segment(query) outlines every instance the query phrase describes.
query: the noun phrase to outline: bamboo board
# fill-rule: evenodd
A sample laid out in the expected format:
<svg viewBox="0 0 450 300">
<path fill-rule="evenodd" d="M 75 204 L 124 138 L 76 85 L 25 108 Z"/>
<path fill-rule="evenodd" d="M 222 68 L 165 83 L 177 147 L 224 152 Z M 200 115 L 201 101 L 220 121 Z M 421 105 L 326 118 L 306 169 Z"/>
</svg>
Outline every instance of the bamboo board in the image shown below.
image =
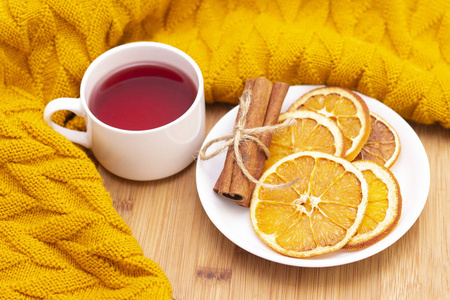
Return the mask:
<svg viewBox="0 0 450 300">
<path fill-rule="evenodd" d="M 384 251 L 359 262 L 331 268 L 303 268 L 280 265 L 255 256 L 236 246 L 217 230 L 204 211 L 197 194 L 195 178 L 195 162 L 181 172 L 169 178 L 148 182 L 134 182 L 119 178 L 99 167 L 106 189 L 111 193 L 114 207 L 130 227 L 143 250 L 145 255 L 158 263 L 167 275 L 172 285 L 174 299 L 224 299 L 348 299 L 447 299 L 450 292 L 449 273 L 450 226 L 446 223 L 450 214 L 450 130 L 435 125 L 429 126 L 411 123 L 413 128 L 419 136 L 427 152 L 431 170 L 431 187 L 427 203 L 420 217 L 412 227 L 400 240 Z M 232 106 L 225 104 L 207 105 L 206 118 L 207 132 Z"/>
</svg>

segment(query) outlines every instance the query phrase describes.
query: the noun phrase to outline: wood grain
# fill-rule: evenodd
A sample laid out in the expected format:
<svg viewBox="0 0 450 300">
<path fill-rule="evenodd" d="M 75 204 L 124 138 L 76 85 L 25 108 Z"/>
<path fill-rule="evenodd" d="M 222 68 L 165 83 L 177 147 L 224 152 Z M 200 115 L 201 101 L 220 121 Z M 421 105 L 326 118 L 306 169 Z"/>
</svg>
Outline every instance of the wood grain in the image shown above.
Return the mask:
<svg viewBox="0 0 450 300">
<path fill-rule="evenodd" d="M 178 300 L 207 299 L 362 299 L 447 299 L 450 292 L 450 259 L 449 255 L 450 229 L 446 222 L 450 215 L 450 130 L 435 125 L 428 126 L 411 123 L 412 128 L 417 132 L 427 152 L 431 170 L 431 187 L 427 203 L 419 219 L 401 239 L 384 251 L 362 261 L 338 267 L 322 268 L 303 268 L 280 265 L 255 256 L 236 246 L 217 230 L 204 211 L 197 193 L 195 179 L 195 163 L 176 175 L 162 180 L 147 182 L 134 182 L 119 178 L 99 167 L 106 188 L 111 194 L 115 208 L 131 228 L 145 255 L 158 263 L 167 275 L 173 287 L 173 298 Z M 224 104 L 207 105 L 207 132 L 232 106 Z"/>
</svg>

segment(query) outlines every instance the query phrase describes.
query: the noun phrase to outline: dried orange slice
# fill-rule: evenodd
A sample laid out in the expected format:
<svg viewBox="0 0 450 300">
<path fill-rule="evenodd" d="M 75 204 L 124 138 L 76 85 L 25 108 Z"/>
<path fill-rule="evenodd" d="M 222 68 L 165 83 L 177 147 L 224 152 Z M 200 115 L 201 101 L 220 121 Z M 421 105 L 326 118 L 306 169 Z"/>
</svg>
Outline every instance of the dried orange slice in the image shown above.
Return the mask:
<svg viewBox="0 0 450 300">
<path fill-rule="evenodd" d="M 281 129 L 274 134 L 269 148 L 270 155 L 265 164 L 265 170 L 282 158 L 297 152 L 304 151 L 318 151 L 343 157 L 346 149 L 345 144 L 345 140 L 341 131 L 335 122 L 320 114 L 309 111 L 298 111 L 294 112 L 288 112 L 284 113 L 279 116 L 278 122 L 281 123 L 288 119 L 295 119 L 294 125 Z"/>
<path fill-rule="evenodd" d="M 287 188 L 281 189 L 272 189 L 259 185 L 255 188 L 250 205 L 250 214 L 251 222 L 255 231 L 265 243 L 275 250 L 282 254 L 294 257 L 309 257 L 330 252 L 342 248 L 356 232 L 363 218 L 368 199 L 368 187 L 361 172 L 350 162 L 342 158 L 320 152 L 305 151 L 296 153 L 283 158 L 262 174 L 261 181 L 268 184 L 283 184 L 298 178 L 296 183 Z"/>
<path fill-rule="evenodd" d="M 377 242 L 385 237 L 394 229 L 398 222 L 401 214 L 402 204 L 402 199 L 399 185 L 395 177 L 389 169 L 372 161 L 361 160 L 353 163 L 357 168 L 361 170 L 369 186 L 369 192 L 367 208 L 363 219 L 356 235 L 350 239 L 348 243 L 344 248 L 350 250 L 357 250 L 365 248 Z"/>
<path fill-rule="evenodd" d="M 369 137 L 361 151 L 355 159 L 356 160 L 369 160 L 374 161 L 389 168 L 394 164 L 398 157 L 401 150 L 401 146 L 399 136 L 393 127 L 385 120 L 376 114 L 372 112 L 370 113 L 371 119 L 371 131 Z"/>
<path fill-rule="evenodd" d="M 369 110 L 363 99 L 358 95 L 345 88 L 337 87 L 323 87 L 311 91 L 305 94 L 292 104 L 288 111 L 307 110 L 318 112 L 336 121 L 339 127 L 343 133 L 346 140 L 347 148 L 345 158 L 351 161 L 358 155 L 369 136 L 371 123 Z"/>
</svg>

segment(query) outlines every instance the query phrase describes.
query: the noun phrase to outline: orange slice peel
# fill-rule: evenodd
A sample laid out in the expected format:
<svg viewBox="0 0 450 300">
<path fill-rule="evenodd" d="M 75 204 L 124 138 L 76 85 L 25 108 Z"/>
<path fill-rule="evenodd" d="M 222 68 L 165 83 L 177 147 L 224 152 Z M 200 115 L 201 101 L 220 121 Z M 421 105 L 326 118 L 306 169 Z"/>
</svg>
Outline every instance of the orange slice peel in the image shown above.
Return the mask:
<svg viewBox="0 0 450 300">
<path fill-rule="evenodd" d="M 318 151 L 342 157 L 345 155 L 346 148 L 345 143 L 345 139 L 337 124 L 330 119 L 320 114 L 310 111 L 296 111 L 292 112 L 285 112 L 279 116 L 278 123 L 281 123 L 288 119 L 296 120 L 293 125 L 282 129 L 274 133 L 269 149 L 270 156 L 266 161 L 264 169 L 266 170 L 277 161 L 286 156 L 302 151 Z"/>
<path fill-rule="evenodd" d="M 346 139 L 347 148 L 345 158 L 351 162 L 359 153 L 366 142 L 369 136 L 371 128 L 370 112 L 364 100 L 357 94 L 345 88 L 337 87 L 322 87 L 311 91 L 303 95 L 291 105 L 288 111 L 307 110 L 319 113 L 334 120 L 342 131 Z"/>
<path fill-rule="evenodd" d="M 402 199 L 399 185 L 396 178 L 389 169 L 373 161 L 361 160 L 352 163 L 362 171 L 369 188 L 369 192 L 367 208 L 363 219 L 360 226 L 357 231 L 356 235 L 352 237 L 344 248 L 350 250 L 358 250 L 369 247 L 387 236 L 396 227 L 401 215 L 402 203 Z"/>
<path fill-rule="evenodd" d="M 260 178 L 262 182 L 273 184 L 290 182 L 297 178 L 296 184 L 284 189 L 270 189 L 259 186 L 255 187 L 250 206 L 250 218 L 254 230 L 267 245 L 276 251 L 284 255 L 301 258 L 314 256 L 335 251 L 345 246 L 351 238 L 355 235 L 364 216 L 368 201 L 368 186 L 361 171 L 356 168 L 351 162 L 339 157 L 320 152 L 305 151 L 293 154 L 283 158 L 266 170 Z"/>
<path fill-rule="evenodd" d="M 355 160 L 370 160 L 376 162 L 389 168 L 396 162 L 401 150 L 400 138 L 395 130 L 388 122 L 378 115 L 372 112 L 370 113 L 371 119 L 371 131 L 368 139 Z"/>
</svg>

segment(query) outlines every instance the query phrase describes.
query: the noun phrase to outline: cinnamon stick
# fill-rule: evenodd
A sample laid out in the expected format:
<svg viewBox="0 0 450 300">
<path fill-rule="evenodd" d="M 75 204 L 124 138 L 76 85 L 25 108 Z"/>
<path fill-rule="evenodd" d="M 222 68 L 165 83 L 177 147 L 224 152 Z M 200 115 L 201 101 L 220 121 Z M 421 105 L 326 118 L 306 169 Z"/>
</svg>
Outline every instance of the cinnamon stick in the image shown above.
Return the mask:
<svg viewBox="0 0 450 300">
<path fill-rule="evenodd" d="M 245 85 L 244 91 L 249 90 L 252 92 L 251 101 L 247 115 L 245 128 L 251 128 L 274 125 L 276 124 L 279 116 L 282 104 L 289 88 L 288 84 L 280 82 L 271 83 L 268 79 L 261 77 L 254 79 L 248 79 Z M 223 169 L 213 189 L 217 193 L 226 198 L 232 200 L 237 204 L 242 206 L 249 207 L 251 198 L 255 185 L 244 174 L 236 162 L 233 147 L 229 147 Z M 262 174 L 266 156 L 263 150 L 259 148 L 255 142 L 251 141 L 245 141 L 240 144 L 239 150 L 246 168 L 254 178 L 259 178 Z M 268 147 L 272 138 L 272 133 L 265 133 L 260 136 L 260 140 Z M 241 109 L 239 109 L 236 119 L 235 127 L 241 115 Z"/>
<path fill-rule="evenodd" d="M 234 152 L 233 147 L 229 147 L 224 164 L 223 169 L 213 189 L 217 193 L 226 198 L 236 201 L 240 201 L 243 197 L 234 191 L 230 190 L 233 179 L 232 180 L 235 165 Z M 255 79 L 251 78 L 246 81 L 246 83 L 244 87 L 244 91 L 248 90 L 252 90 L 254 85 Z M 237 124 L 242 112 L 241 107 L 238 111 L 235 122 L 235 128 Z"/>
</svg>

